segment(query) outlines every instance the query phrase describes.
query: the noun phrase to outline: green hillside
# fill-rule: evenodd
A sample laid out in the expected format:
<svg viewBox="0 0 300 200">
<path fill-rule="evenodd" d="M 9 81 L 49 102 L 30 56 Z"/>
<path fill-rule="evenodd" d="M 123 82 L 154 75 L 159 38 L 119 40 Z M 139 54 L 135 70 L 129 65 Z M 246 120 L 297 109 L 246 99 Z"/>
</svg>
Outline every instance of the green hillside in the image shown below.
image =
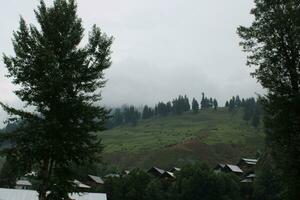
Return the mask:
<svg viewBox="0 0 300 200">
<path fill-rule="evenodd" d="M 140 121 L 136 126 L 124 125 L 98 134 L 103 140 L 104 148 L 104 160 L 108 163 L 118 166 L 120 168 L 129 168 L 138 167 L 147 168 L 154 165 L 162 167 L 181 166 L 189 162 L 193 162 L 197 160 L 203 160 L 212 165 L 221 162 L 237 162 L 241 156 L 247 156 L 254 157 L 257 151 L 263 149 L 263 135 L 261 130 L 253 128 L 250 124 L 242 119 L 242 109 L 233 113 L 227 111 L 227 109 L 222 108 L 217 111 L 211 110 L 200 111 L 198 114 L 188 113 L 176 116 L 160 117 Z"/>
</svg>

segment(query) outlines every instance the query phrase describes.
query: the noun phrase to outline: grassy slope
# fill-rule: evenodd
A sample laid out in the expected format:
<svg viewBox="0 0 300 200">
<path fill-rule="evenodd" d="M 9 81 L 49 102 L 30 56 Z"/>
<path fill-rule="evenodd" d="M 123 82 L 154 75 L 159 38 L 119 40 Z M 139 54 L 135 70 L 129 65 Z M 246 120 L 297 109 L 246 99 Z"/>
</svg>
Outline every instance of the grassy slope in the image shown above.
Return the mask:
<svg viewBox="0 0 300 200">
<path fill-rule="evenodd" d="M 242 156 L 254 156 L 256 151 L 263 148 L 263 135 L 260 131 L 255 129 L 242 119 L 242 112 L 238 111 L 233 114 L 224 109 L 216 111 L 212 110 L 202 111 L 198 114 L 188 113 L 178 116 L 171 116 L 146 120 L 141 121 L 138 125 L 134 127 L 125 125 L 117 128 L 100 133 L 99 134 L 103 141 L 105 147 L 104 156 L 106 161 L 122 168 L 129 168 L 138 167 L 147 168 L 154 165 L 162 167 L 180 166 L 188 162 L 193 162 L 196 160 L 203 160 L 212 165 L 218 162 L 236 162 Z"/>
</svg>

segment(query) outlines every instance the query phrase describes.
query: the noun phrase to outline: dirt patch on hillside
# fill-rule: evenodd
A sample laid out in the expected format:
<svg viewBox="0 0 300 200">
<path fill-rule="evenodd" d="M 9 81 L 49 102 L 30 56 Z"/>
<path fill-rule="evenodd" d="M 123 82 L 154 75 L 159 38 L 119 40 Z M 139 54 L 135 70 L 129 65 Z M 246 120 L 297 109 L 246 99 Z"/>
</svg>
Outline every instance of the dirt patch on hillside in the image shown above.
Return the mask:
<svg viewBox="0 0 300 200">
<path fill-rule="evenodd" d="M 197 161 L 202 161 L 207 163 L 212 167 L 219 163 L 229 163 L 236 164 L 240 158 L 248 156 L 252 157 L 255 155 L 256 149 L 244 145 L 230 144 L 216 144 L 210 145 L 202 143 L 200 138 L 196 138 L 194 139 L 189 139 L 177 144 L 171 146 L 165 147 L 159 150 L 146 151 L 137 153 L 123 152 L 118 152 L 106 154 L 105 153 L 104 157 L 107 162 L 117 166 L 122 169 L 131 169 L 137 167 L 146 169 L 151 167 L 156 166 L 164 168 L 169 168 L 174 166 L 178 166 L 180 167 L 185 165 L 188 163 L 193 163 Z"/>
</svg>

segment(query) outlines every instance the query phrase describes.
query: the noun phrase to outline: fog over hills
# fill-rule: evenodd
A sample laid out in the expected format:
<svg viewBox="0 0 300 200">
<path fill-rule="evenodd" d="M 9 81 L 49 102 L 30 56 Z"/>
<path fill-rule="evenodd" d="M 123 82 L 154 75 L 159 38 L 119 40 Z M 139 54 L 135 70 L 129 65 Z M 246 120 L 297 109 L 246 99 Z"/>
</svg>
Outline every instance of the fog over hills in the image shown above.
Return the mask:
<svg viewBox="0 0 300 200">
<path fill-rule="evenodd" d="M 196 1 L 168 0 L 164 1 L 156 0 L 151 1 L 141 0 L 117 0 L 113 1 L 77 0 L 78 4 L 79 15 L 82 19 L 86 30 L 90 30 L 92 24 L 97 24 L 104 32 L 115 37 L 113 48 L 112 58 L 113 64 L 106 72 L 107 83 L 103 91 L 103 104 L 107 106 L 118 106 L 124 104 L 140 105 L 145 104 L 153 105 L 159 101 L 165 101 L 173 98 L 180 94 L 186 94 L 191 97 L 201 98 L 201 92 L 218 99 L 221 104 L 231 96 L 238 94 L 242 97 L 253 96 L 257 93 L 264 93 L 254 78 L 249 77 L 249 69 L 245 65 L 245 57 L 239 46 L 239 39 L 236 33 L 236 28 L 240 25 L 250 24 L 251 18 L 249 11 L 253 6 L 252 2 L 231 0 L 224 1 L 212 0 Z M 38 5 L 38 1 L 34 0 L 22 1 L 12 0 L 7 2 L 0 9 L 0 17 L 5 20 L 0 21 L 2 29 L 0 35 L 0 53 L 13 54 L 11 40 L 13 30 L 17 29 L 20 14 L 24 17 L 27 23 L 36 23 L 32 9 Z M 23 104 L 11 93 L 14 87 L 5 76 L 6 72 L 2 59 L 0 63 L 0 101 L 19 107 Z M 0 114 L 0 124 L 7 117 L 1 109 Z M 50 4 L 50 0 L 44 1 Z"/>
</svg>

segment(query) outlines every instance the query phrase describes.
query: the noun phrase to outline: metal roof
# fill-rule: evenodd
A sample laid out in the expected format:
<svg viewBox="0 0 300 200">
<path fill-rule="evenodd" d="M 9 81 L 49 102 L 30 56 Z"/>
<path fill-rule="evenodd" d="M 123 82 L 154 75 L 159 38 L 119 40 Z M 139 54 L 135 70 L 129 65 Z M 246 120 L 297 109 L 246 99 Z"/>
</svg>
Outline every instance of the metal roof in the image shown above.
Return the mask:
<svg viewBox="0 0 300 200">
<path fill-rule="evenodd" d="M 118 174 L 114 174 L 113 173 L 105 175 L 105 178 L 118 178 L 121 176 Z"/>
<path fill-rule="evenodd" d="M 85 188 L 87 189 L 92 188 L 90 186 L 86 185 L 75 179 L 73 182 L 76 186 L 80 188 Z"/>
<path fill-rule="evenodd" d="M 254 182 L 250 179 L 245 179 L 239 182 L 243 183 L 250 183 Z"/>
<path fill-rule="evenodd" d="M 30 186 L 33 185 L 29 182 L 31 181 L 26 180 L 17 180 L 16 183 L 16 185 L 21 186 Z"/>
<path fill-rule="evenodd" d="M 173 172 L 177 171 L 181 171 L 181 168 L 175 167 L 174 167 L 169 171 Z"/>
<path fill-rule="evenodd" d="M 92 175 L 88 175 L 93 181 L 99 184 L 104 184 L 104 182 L 101 177 L 96 176 Z"/>
<path fill-rule="evenodd" d="M 167 171 L 166 171 L 161 175 L 167 177 L 176 178 L 174 174 L 174 173 Z"/>
<path fill-rule="evenodd" d="M 234 165 L 227 164 L 226 166 L 231 170 L 231 171 L 239 173 L 243 173 L 243 172 L 238 166 Z"/>
<path fill-rule="evenodd" d="M 253 159 L 243 158 L 241 159 L 244 160 L 247 164 L 248 162 L 251 163 L 257 163 L 258 160 L 257 159 Z"/>
<path fill-rule="evenodd" d="M 166 171 L 161 169 L 160 169 L 156 167 L 153 167 L 147 171 L 151 171 L 149 170 L 153 169 L 157 171 L 161 174 L 162 174 Z"/>
<path fill-rule="evenodd" d="M 257 176 L 254 174 L 250 174 L 246 177 L 249 178 L 255 178 Z"/>
<path fill-rule="evenodd" d="M 8 189 L 0 188 L 0 200 L 38 200 L 38 194 L 36 191 L 32 190 L 26 190 L 12 189 Z M 71 199 L 80 200 L 107 200 L 106 194 L 102 193 L 81 193 L 77 194 L 73 193 L 75 194 L 69 194 L 69 196 Z"/>
</svg>

